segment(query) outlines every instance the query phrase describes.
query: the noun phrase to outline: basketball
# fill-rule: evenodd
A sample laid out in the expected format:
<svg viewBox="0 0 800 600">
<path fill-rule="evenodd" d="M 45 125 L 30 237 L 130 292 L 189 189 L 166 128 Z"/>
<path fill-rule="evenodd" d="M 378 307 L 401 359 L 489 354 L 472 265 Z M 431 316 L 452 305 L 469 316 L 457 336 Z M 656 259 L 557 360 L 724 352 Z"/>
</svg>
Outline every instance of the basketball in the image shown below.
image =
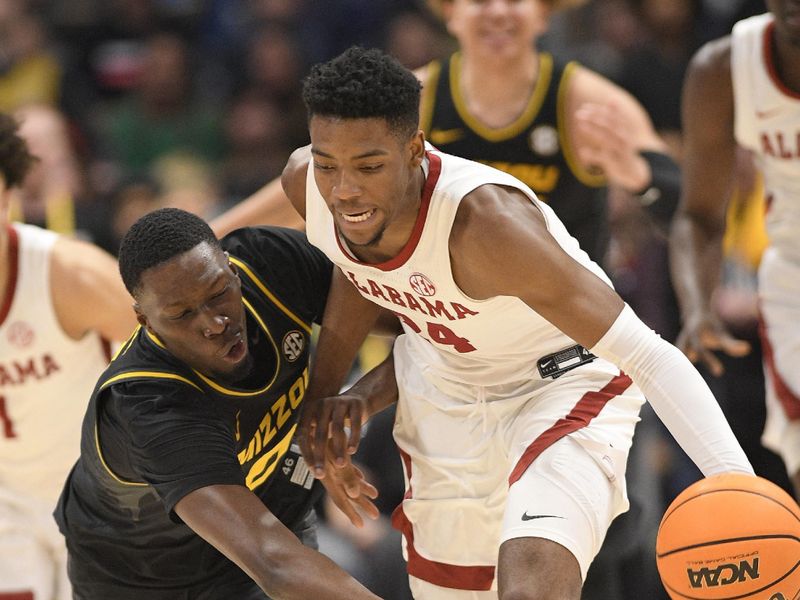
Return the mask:
<svg viewBox="0 0 800 600">
<path fill-rule="evenodd" d="M 776 485 L 762 478 L 739 474 L 724 474 L 706 478 L 688 487 L 670 505 L 663 516 L 657 536 L 656 549 L 657 568 L 664 586 L 673 600 L 723 600 L 746 599 L 771 600 L 800 600 L 800 508 L 788 494 Z"/>
</svg>

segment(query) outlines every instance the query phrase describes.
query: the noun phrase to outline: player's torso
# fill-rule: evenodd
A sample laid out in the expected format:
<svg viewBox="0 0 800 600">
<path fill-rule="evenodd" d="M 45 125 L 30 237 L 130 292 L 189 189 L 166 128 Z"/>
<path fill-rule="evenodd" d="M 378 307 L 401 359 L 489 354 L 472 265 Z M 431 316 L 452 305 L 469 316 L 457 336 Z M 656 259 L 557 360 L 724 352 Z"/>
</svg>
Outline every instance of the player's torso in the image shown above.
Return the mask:
<svg viewBox="0 0 800 600">
<path fill-rule="evenodd" d="M 107 347 L 96 333 L 89 333 L 81 340 L 72 340 L 62 330 L 54 310 L 50 285 L 50 257 L 55 235 L 50 232 L 24 225 L 13 225 L 11 230 L 10 285 L 0 316 L 0 443 L 0 486 L 38 498 L 54 505 L 66 474 L 79 454 L 80 423 L 96 380 L 108 363 Z"/>
<path fill-rule="evenodd" d="M 605 216 L 605 181 L 603 177 L 589 172 L 579 164 L 570 140 L 565 108 L 566 94 L 575 64 L 562 65 L 546 53 L 541 53 L 537 81 L 524 110 L 513 122 L 502 128 L 489 128 L 469 112 L 460 84 L 460 56 L 457 52 L 447 60 L 428 64 L 424 99 L 421 111 L 421 125 L 429 141 L 440 151 L 484 163 L 511 174 L 532 189 L 540 200 L 548 203 L 583 247 L 594 257 L 602 244 Z"/>
<path fill-rule="evenodd" d="M 499 296 L 484 300 L 475 300 L 466 296 L 455 283 L 450 264 L 449 237 L 458 206 L 464 195 L 483 184 L 494 183 L 516 187 L 531 195 L 530 191 L 505 173 L 449 155 L 429 151 L 426 190 L 412 237 L 397 257 L 381 265 L 367 265 L 355 260 L 335 231 L 332 218 L 316 187 L 311 168 L 307 180 L 307 228 L 309 239 L 330 257 L 364 296 L 399 315 L 413 351 L 419 359 L 429 364 L 436 375 L 447 380 L 486 385 L 539 379 L 537 358 L 575 344 L 517 297 Z M 568 252 L 604 278 L 599 268 L 586 257 L 547 206 L 540 203 L 551 232 Z"/>
<path fill-rule="evenodd" d="M 258 344 L 250 348 L 257 362 L 267 365 L 256 387 L 245 389 L 222 385 L 172 358 L 154 336 L 141 330 L 124 346 L 101 378 L 83 424 L 81 468 L 89 472 L 112 508 L 109 518 L 114 519 L 120 508 L 135 510 L 140 520 L 137 531 L 146 538 L 149 522 L 153 535 L 165 535 L 166 513 L 150 487 L 137 480 L 123 480 L 107 466 L 96 444 L 98 405 L 104 388 L 120 381 L 165 380 L 184 386 L 188 394 L 201 395 L 201 402 L 208 404 L 209 419 L 219 419 L 235 441 L 236 457 L 242 469 L 247 487 L 262 498 L 274 514 L 289 525 L 304 516 L 309 507 L 313 478 L 302 464 L 298 465 L 296 449 L 291 444 L 308 380 L 308 367 L 311 326 L 277 300 L 243 260 L 230 256 L 240 273 L 249 329 L 256 328 L 249 336 L 258 335 Z M 172 527 L 173 533 L 180 537 L 189 533 Z M 186 443 L 203 443 L 198 439 L 189 439 Z M 127 516 L 119 526 L 125 527 Z"/>
<path fill-rule="evenodd" d="M 800 178 L 797 173 L 800 166 L 800 94 L 788 89 L 782 82 L 777 70 L 772 48 L 774 32 L 773 18 L 768 13 L 747 19 L 737 24 L 732 33 L 731 65 L 735 110 L 735 135 L 738 143 L 753 151 L 758 166 L 764 176 L 767 206 L 766 223 L 771 245 L 796 261 L 800 261 L 800 246 L 797 242 L 800 231 Z"/>
</svg>

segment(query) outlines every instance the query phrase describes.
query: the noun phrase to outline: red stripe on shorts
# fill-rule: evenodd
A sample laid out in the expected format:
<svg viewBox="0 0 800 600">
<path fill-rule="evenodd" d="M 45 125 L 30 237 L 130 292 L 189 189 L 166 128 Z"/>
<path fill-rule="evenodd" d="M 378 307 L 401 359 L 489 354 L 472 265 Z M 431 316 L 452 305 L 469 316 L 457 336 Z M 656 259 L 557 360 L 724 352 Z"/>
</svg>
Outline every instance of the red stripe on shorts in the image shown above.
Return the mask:
<svg viewBox="0 0 800 600">
<path fill-rule="evenodd" d="M 510 475 L 508 481 L 510 486 L 517 481 L 536 458 L 548 447 L 566 435 L 584 427 L 594 418 L 611 399 L 622 393 L 632 384 L 632 380 L 625 374 L 621 372 L 599 391 L 591 391 L 584 394 L 566 417 L 560 419 L 552 426 L 541 434 L 530 444 L 521 457 Z"/>
<path fill-rule="evenodd" d="M 800 398 L 791 390 L 786 382 L 778 372 L 774 360 L 774 354 L 773 349 L 767 334 L 766 327 L 762 317 L 759 321 L 759 332 L 762 342 L 762 350 L 763 360 L 769 377 L 771 381 L 777 397 L 781 404 L 788 419 L 793 420 L 800 419 Z"/>
<path fill-rule="evenodd" d="M 6 593 L 0 592 L 0 600 L 34 600 L 34 596 L 32 592 L 28 591 L 23 592 Z"/>
<path fill-rule="evenodd" d="M 392 526 L 401 532 L 406 540 L 407 559 L 407 571 L 409 575 L 441 587 L 462 590 L 487 591 L 491 589 L 495 574 L 495 566 L 467 566 L 455 565 L 429 560 L 419 555 L 414 546 L 413 526 L 405 514 L 401 503 L 394 511 L 392 515 Z M 409 483 L 403 499 L 412 498 L 411 481 L 411 458 L 406 452 L 399 450 Z"/>
</svg>

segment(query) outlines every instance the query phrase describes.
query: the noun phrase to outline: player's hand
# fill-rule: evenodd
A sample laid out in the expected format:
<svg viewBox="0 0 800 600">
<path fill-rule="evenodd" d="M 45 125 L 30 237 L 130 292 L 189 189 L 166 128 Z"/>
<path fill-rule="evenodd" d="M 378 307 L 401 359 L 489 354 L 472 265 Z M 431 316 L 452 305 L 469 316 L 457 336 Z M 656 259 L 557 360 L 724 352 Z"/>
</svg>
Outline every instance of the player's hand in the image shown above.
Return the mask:
<svg viewBox="0 0 800 600">
<path fill-rule="evenodd" d="M 352 393 L 345 393 L 340 395 L 310 401 L 304 407 L 301 419 L 298 441 L 304 458 L 318 479 L 323 479 L 326 475 L 325 462 L 328 457 L 334 466 L 343 467 L 349 462 L 349 456 L 356 452 L 360 440 L 362 423 L 366 415 L 366 400 Z"/>
<path fill-rule="evenodd" d="M 724 373 L 724 367 L 713 351 L 720 351 L 732 357 L 740 357 L 750 353 L 750 344 L 746 341 L 738 339 L 731 335 L 716 316 L 712 314 L 706 314 L 687 318 L 685 324 L 676 341 L 676 345 L 681 349 L 692 362 L 704 364 L 716 378 Z"/>
<path fill-rule="evenodd" d="M 580 161 L 584 165 L 599 168 L 603 171 L 609 183 L 620 186 L 631 192 L 639 192 L 649 185 L 652 179 L 649 165 L 639 154 L 640 149 L 630 133 L 631 129 L 620 109 L 612 104 L 584 103 L 576 110 L 575 115 L 579 143 L 577 150 Z"/>
<path fill-rule="evenodd" d="M 335 466 L 331 460 L 325 460 L 325 476 L 320 478 L 327 491 L 329 497 L 350 521 L 355 527 L 363 527 L 364 523 L 361 513 L 374 520 L 378 518 L 379 511 L 372 501 L 378 497 L 378 490 L 367 481 L 361 470 L 348 460 L 344 466 Z"/>
</svg>

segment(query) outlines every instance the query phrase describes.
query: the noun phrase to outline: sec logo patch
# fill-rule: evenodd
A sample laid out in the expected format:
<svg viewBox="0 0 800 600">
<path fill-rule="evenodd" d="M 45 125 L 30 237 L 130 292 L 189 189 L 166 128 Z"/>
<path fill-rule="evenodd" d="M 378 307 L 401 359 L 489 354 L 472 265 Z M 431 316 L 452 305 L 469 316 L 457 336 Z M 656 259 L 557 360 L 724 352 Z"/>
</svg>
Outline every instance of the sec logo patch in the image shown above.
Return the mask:
<svg viewBox="0 0 800 600">
<path fill-rule="evenodd" d="M 409 279 L 409 284 L 418 295 L 427 297 L 435 295 L 436 290 L 434 285 L 424 274 L 418 273 L 413 273 Z"/>
<path fill-rule="evenodd" d="M 301 356 L 305 347 L 305 337 L 299 330 L 293 330 L 285 335 L 282 342 L 282 350 L 289 362 L 293 362 Z"/>
</svg>

